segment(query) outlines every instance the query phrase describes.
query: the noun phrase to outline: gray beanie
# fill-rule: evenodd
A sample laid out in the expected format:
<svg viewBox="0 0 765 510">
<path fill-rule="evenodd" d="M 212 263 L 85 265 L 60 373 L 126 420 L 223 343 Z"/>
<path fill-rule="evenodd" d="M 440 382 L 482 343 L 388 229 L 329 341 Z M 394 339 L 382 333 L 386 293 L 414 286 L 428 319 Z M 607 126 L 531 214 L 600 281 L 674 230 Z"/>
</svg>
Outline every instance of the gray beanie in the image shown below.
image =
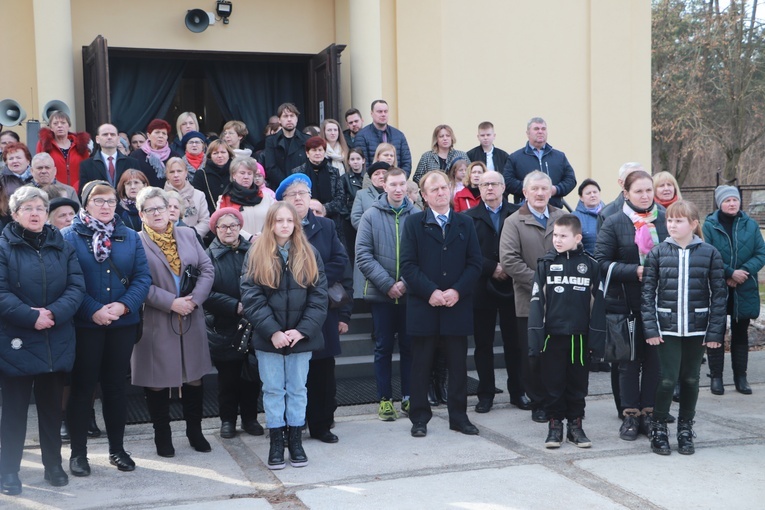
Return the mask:
<svg viewBox="0 0 765 510">
<path fill-rule="evenodd" d="M 714 194 L 716 204 L 719 209 L 722 204 L 727 198 L 734 197 L 740 201 L 741 199 L 738 189 L 736 187 L 727 185 L 721 185 L 716 188 Z"/>
</svg>

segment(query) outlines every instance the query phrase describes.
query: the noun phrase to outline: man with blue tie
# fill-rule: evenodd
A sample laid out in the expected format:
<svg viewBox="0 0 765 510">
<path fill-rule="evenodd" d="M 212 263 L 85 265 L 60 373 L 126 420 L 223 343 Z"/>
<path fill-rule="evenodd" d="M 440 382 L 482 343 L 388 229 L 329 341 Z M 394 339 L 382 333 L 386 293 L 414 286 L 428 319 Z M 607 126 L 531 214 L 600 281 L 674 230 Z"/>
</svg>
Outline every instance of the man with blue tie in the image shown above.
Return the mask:
<svg viewBox="0 0 765 510">
<path fill-rule="evenodd" d="M 455 213 L 450 205 L 452 193 L 447 175 L 439 170 L 426 173 L 419 181 L 420 192 L 427 205 L 425 211 L 411 215 L 405 224 L 401 244 L 401 272 L 408 289 L 407 314 L 407 331 L 411 338 L 412 374 L 409 418 L 412 423 L 411 433 L 412 437 L 425 437 L 432 414 L 427 397 L 435 350 L 439 347 L 446 353 L 449 389 L 447 403 L 450 429 L 469 435 L 476 435 L 480 432 L 467 418 L 467 336 L 473 332 L 473 294 L 475 282 L 480 276 L 483 259 L 472 219 Z"/>
</svg>

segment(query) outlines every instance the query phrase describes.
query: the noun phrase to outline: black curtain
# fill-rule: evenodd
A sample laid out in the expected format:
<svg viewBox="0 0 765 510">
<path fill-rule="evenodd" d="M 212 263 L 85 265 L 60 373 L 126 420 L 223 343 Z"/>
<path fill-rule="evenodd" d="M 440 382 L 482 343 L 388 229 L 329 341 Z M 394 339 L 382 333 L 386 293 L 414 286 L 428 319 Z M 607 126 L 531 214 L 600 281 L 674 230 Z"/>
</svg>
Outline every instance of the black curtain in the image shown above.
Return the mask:
<svg viewBox="0 0 765 510">
<path fill-rule="evenodd" d="M 306 65 L 298 63 L 211 61 L 204 66 L 207 79 L 216 101 L 226 120 L 241 120 L 247 125 L 249 133 L 246 141 L 254 147 L 263 137 L 263 130 L 270 116 L 276 114 L 277 107 L 284 102 L 291 102 L 302 112 L 304 108 L 304 82 Z"/>
<path fill-rule="evenodd" d="M 144 131 L 151 120 L 155 118 L 163 118 L 168 111 L 186 66 L 186 61 L 181 60 L 111 57 L 109 63 L 112 123 L 120 130 L 131 134 L 136 131 Z"/>
</svg>

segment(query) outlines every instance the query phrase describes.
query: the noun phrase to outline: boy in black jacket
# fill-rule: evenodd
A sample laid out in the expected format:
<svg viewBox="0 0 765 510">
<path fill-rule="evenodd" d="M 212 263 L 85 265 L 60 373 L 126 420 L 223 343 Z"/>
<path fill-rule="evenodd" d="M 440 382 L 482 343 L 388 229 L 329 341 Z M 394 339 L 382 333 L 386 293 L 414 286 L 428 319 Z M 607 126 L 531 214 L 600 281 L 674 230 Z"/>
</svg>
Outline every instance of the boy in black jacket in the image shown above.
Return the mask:
<svg viewBox="0 0 765 510">
<path fill-rule="evenodd" d="M 529 356 L 540 356 L 541 376 L 546 393 L 543 405 L 549 421 L 549 431 L 545 446 L 549 448 L 559 448 L 563 439 L 563 418 L 568 420 L 567 440 L 581 448 L 587 448 L 592 445 L 582 429 L 586 397 L 588 390 L 588 371 L 589 359 L 588 336 L 592 327 L 591 318 L 603 318 L 603 314 L 592 314 L 592 304 L 598 288 L 598 266 L 596 261 L 585 252 L 581 244 L 582 232 L 580 220 L 575 215 L 567 214 L 555 220 L 553 235 L 553 249 L 539 260 L 531 297 L 529 319 Z"/>
</svg>

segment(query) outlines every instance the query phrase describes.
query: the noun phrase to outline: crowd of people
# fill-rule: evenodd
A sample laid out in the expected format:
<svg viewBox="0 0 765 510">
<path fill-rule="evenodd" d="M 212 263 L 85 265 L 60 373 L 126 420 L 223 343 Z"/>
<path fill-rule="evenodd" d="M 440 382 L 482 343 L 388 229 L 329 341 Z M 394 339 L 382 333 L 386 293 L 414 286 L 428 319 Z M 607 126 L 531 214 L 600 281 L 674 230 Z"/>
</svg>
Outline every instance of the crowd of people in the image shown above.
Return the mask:
<svg viewBox="0 0 765 510">
<path fill-rule="evenodd" d="M 697 207 L 683 199 L 675 177 L 663 171 L 652 177 L 639 163 L 625 163 L 618 172 L 619 195 L 606 206 L 598 182 L 586 178 L 578 187 L 579 203 L 570 209 L 564 199 L 578 184 L 567 155 L 548 144 L 547 122 L 537 116 L 528 121 L 526 145 L 510 154 L 496 147 L 493 123 L 479 124 L 476 148 L 463 152 L 450 125 L 435 126 L 430 147 L 414 166 L 406 136 L 388 123 L 388 103 L 378 99 L 371 104 L 372 123 L 365 126 L 359 109 L 345 113 L 346 131 L 337 120 L 327 119 L 309 135 L 297 129 L 300 111 L 290 102 L 280 105 L 259 148 L 247 144 L 248 126 L 236 119 L 226 123 L 220 136 L 201 133 L 196 114 L 186 111 L 177 118 L 175 136 L 167 120 L 153 119 L 144 133 L 123 134 L 112 124 L 99 125 L 93 146 L 88 133 L 72 133 L 68 115 L 53 112 L 33 155 L 12 131 L 0 132 L 3 166 L 0 181 L 0 380 L 4 397 L 0 427 L 0 488 L 5 496 L 21 493 L 20 469 L 30 394 L 35 391 L 45 478 L 54 487 L 68 484 L 61 456 L 62 438 L 70 439 L 69 474 L 90 476 L 87 442 L 96 432 L 92 403 L 99 385 L 111 464 L 123 472 L 137 467 L 124 445 L 128 382 L 143 388 L 159 457 L 174 457 L 169 401 L 177 388 L 190 447 L 203 454 L 212 450 L 202 430 L 203 377 L 216 368 L 221 439 L 236 437 L 238 418 L 243 432 L 260 437 L 266 433 L 257 416 L 261 394 L 270 438 L 269 469 L 308 465 L 302 432 L 324 443 L 337 443 L 335 358 L 341 353 L 340 335 L 347 332 L 356 298 L 369 302 L 373 322 L 374 368 L 380 421 L 409 417 L 413 437 L 426 437 L 433 407 L 446 403 L 450 429 L 472 436 L 481 433 L 467 416 L 467 338 L 473 335 L 479 383 L 475 413 L 490 413 L 497 392 L 493 348 L 499 322 L 510 403 L 548 426 L 545 447 L 558 448 L 566 440 L 583 449 L 592 445 L 583 428 L 589 371 L 609 370 L 622 440 L 648 435 L 652 451 L 663 456 L 671 452 L 667 424 L 676 421 L 668 412 L 673 398 L 680 400 L 677 428 L 679 454 L 691 454 L 702 357 L 708 355 L 712 394 L 723 394 L 725 314 L 731 319 L 731 358 L 735 388 L 744 395 L 753 392 L 747 380 L 748 326 L 760 311 L 757 273 L 765 264 L 765 246 L 757 224 L 741 210 L 741 196 L 734 186 L 715 189 L 716 210 L 702 224 Z M 393 395 L 393 351 L 399 346 L 401 395 Z M 633 324 L 626 334 L 612 326 L 616 316 Z M 626 344 L 626 354 L 612 355 L 612 342 Z"/>
</svg>

